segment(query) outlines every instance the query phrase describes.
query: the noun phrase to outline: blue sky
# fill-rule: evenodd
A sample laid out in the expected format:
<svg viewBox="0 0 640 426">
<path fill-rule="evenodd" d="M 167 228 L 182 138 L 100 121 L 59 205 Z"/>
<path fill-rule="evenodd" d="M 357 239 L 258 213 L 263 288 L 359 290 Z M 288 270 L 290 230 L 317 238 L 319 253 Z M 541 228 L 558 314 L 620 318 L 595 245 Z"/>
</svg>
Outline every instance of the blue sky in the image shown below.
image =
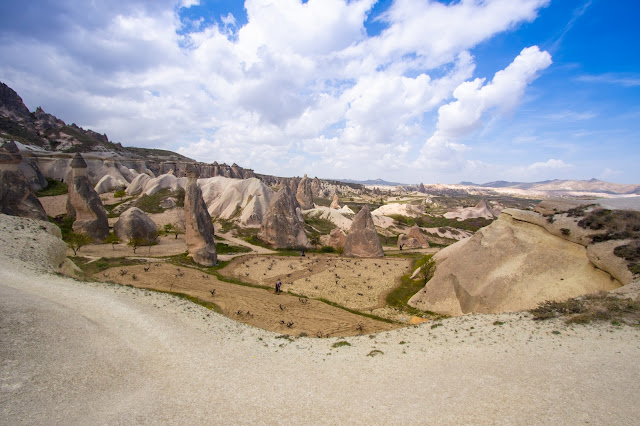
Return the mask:
<svg viewBox="0 0 640 426">
<path fill-rule="evenodd" d="M 412 183 L 507 180 L 526 181 L 597 178 L 620 183 L 640 183 L 640 46 L 636 20 L 640 13 L 640 3 L 629 0 L 477 0 L 455 1 L 415 0 L 245 0 L 123 0 L 103 1 L 63 0 L 11 2 L 0 3 L 0 79 L 18 92 L 32 111 L 38 106 L 68 122 L 108 134 L 109 138 L 125 145 L 173 149 L 200 161 L 237 163 L 261 173 L 361 179 L 377 178 Z"/>
</svg>

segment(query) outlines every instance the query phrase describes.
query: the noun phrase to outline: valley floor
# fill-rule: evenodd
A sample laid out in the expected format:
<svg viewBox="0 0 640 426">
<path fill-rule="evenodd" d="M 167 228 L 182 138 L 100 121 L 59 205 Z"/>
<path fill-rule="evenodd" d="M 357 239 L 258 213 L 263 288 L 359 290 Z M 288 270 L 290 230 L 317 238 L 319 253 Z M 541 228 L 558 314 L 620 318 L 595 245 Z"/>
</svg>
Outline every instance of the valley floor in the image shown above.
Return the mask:
<svg viewBox="0 0 640 426">
<path fill-rule="evenodd" d="M 376 334 L 342 339 L 289 338 L 243 324 L 176 297 L 113 284 L 87 283 L 33 271 L 17 260 L 0 259 L 0 424 L 209 424 L 220 423 L 259 424 L 340 424 L 461 424 L 636 424 L 640 414 L 640 329 L 606 324 L 568 326 L 560 321 L 534 322 L 528 314 L 476 315 L 423 324 Z M 334 348 L 342 340 L 351 344 Z"/>
</svg>

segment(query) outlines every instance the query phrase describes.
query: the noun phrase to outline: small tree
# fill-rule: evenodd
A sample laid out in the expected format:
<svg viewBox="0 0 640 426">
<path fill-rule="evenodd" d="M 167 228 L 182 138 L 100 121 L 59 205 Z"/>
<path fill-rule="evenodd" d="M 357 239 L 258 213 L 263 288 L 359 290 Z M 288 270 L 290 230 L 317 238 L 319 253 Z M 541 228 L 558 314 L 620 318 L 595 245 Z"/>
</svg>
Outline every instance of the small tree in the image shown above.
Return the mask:
<svg viewBox="0 0 640 426">
<path fill-rule="evenodd" d="M 104 242 L 107 243 L 111 243 L 112 245 L 112 249 L 115 250 L 115 244 L 117 244 L 122 241 L 120 239 L 120 238 L 112 232 L 107 237 Z"/>
<path fill-rule="evenodd" d="M 135 254 L 138 247 L 146 245 L 146 240 L 143 238 L 133 238 L 131 239 L 130 239 L 127 245 L 131 246 L 133 249 L 134 254 Z"/>
<path fill-rule="evenodd" d="M 72 232 L 67 235 L 67 244 L 73 251 L 75 256 L 76 256 L 81 247 L 92 243 L 93 239 L 89 236 L 85 234 L 81 234 Z"/>
<path fill-rule="evenodd" d="M 124 189 L 122 188 L 121 188 L 114 192 L 114 197 L 119 198 L 122 200 L 122 198 L 126 196 L 126 193 Z"/>
<path fill-rule="evenodd" d="M 182 232 L 179 227 L 175 224 L 165 224 L 163 228 L 165 235 L 171 234 L 175 234 L 175 239 L 177 239 L 178 235 L 182 233 Z"/>
</svg>

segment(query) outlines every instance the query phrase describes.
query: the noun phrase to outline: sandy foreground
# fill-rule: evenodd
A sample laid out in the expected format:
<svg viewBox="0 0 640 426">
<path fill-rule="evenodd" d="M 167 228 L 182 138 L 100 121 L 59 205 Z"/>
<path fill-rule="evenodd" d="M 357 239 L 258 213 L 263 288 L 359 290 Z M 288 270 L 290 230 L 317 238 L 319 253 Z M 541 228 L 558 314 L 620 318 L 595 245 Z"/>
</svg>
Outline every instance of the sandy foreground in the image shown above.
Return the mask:
<svg viewBox="0 0 640 426">
<path fill-rule="evenodd" d="M 117 285 L 82 282 L 34 271 L 18 260 L 0 257 L 0 424 L 140 424 L 167 423 L 318 424 L 405 424 L 410 423 L 543 424 L 559 423 L 636 424 L 640 414 L 640 329 L 612 325 L 566 326 L 561 322 L 534 323 L 526 314 L 471 316 L 443 321 L 438 328 L 428 324 L 373 335 L 335 339 L 300 338 L 289 340 L 232 320 L 175 297 Z M 332 348 L 337 341 L 346 340 L 352 345 Z"/>
</svg>

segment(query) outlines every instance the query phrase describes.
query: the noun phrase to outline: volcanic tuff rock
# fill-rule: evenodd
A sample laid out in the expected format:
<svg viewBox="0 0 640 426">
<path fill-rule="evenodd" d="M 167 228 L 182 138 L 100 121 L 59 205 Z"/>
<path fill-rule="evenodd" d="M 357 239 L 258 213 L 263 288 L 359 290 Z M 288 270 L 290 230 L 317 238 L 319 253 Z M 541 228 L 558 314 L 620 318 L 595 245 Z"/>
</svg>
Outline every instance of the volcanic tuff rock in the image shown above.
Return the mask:
<svg viewBox="0 0 640 426">
<path fill-rule="evenodd" d="M 93 188 L 90 183 L 87 176 L 87 165 L 80 153 L 77 153 L 71 162 L 72 172 L 72 181 L 69 186 L 67 205 L 67 212 L 69 216 L 75 217 L 75 221 L 73 225 L 73 232 L 87 234 L 95 240 L 102 241 L 109 235 L 109 226 L 107 216 L 99 196 Z"/>
<path fill-rule="evenodd" d="M 273 191 L 258 179 L 254 178 L 240 180 L 226 178 L 218 176 L 213 178 L 199 180 L 202 190 L 204 199 L 208 207 L 208 211 L 212 217 L 218 217 L 226 219 L 237 219 L 241 226 L 259 227 L 274 195 Z"/>
<path fill-rule="evenodd" d="M 335 209 L 340 209 L 339 200 L 337 194 L 335 194 L 332 201 L 330 205 L 330 208 Z"/>
<path fill-rule="evenodd" d="M 306 173 L 303 178 L 298 185 L 296 194 L 296 198 L 299 203 L 302 210 L 308 210 L 314 208 L 313 199 L 311 185 L 311 181 L 308 179 Z"/>
<path fill-rule="evenodd" d="M 330 232 L 329 241 L 329 246 L 333 247 L 337 249 L 344 247 L 345 242 L 346 238 L 346 235 L 343 230 L 339 228 L 335 228 Z"/>
<path fill-rule="evenodd" d="M 22 158 L 16 146 L 12 141 L 4 144 L 0 150 L 0 213 L 8 215 L 25 217 L 47 221 L 47 216 L 44 209 L 19 168 Z"/>
<path fill-rule="evenodd" d="M 399 248 L 401 247 L 405 249 L 429 248 L 429 244 L 422 233 L 418 226 L 413 226 L 407 235 L 401 234 L 398 238 L 398 242 L 397 244 Z"/>
<path fill-rule="evenodd" d="M 184 209 L 186 230 L 185 235 L 186 242 L 189 253 L 195 262 L 205 266 L 214 266 L 217 262 L 217 255 L 214 238 L 214 228 L 200 189 L 197 182 L 198 175 L 198 171 L 196 167 L 187 167 L 187 183 L 185 193 Z"/>
<path fill-rule="evenodd" d="M 311 189 L 313 197 L 315 197 L 320 198 L 324 196 L 321 181 L 316 177 L 315 176 L 311 183 Z"/>
<path fill-rule="evenodd" d="M 547 300 L 561 300 L 603 290 L 610 290 L 623 285 L 615 276 L 616 264 L 612 264 L 597 248 L 592 255 L 598 256 L 601 262 L 597 268 L 591 260 L 586 247 L 592 240 L 580 232 L 576 222 L 565 215 L 559 215 L 556 222 L 563 221 L 566 231 L 555 234 L 552 223 L 538 213 L 506 208 L 495 222 L 479 231 L 472 237 L 449 246 L 435 255 L 436 269 L 434 276 L 423 289 L 410 299 L 409 304 L 419 309 L 451 315 L 460 315 L 468 313 L 497 313 L 530 309 Z"/>
<path fill-rule="evenodd" d="M 105 175 L 96 185 L 94 189 L 98 194 L 102 194 L 115 191 L 120 188 L 125 188 L 129 185 L 127 181 L 118 180 L 111 175 Z"/>
<path fill-rule="evenodd" d="M 425 187 L 423 183 L 420 183 L 418 187 L 418 192 L 422 193 L 426 193 L 427 192 Z"/>
<path fill-rule="evenodd" d="M 288 186 L 284 185 L 276 195 L 266 212 L 258 237 L 277 248 L 289 248 L 310 247 L 308 239 L 304 231 L 303 223 L 299 219 L 296 213 L 297 203 Z"/>
<path fill-rule="evenodd" d="M 384 254 L 371 214 L 369 207 L 365 205 L 354 218 L 349 233 L 346 238 L 344 248 L 344 255 L 355 257 L 382 257 Z"/>
<path fill-rule="evenodd" d="M 158 235 L 158 233 L 156 225 L 150 217 L 140 209 L 135 207 L 132 207 L 123 212 L 114 226 L 114 232 L 121 240 L 125 242 L 136 239 L 143 240 L 145 244 L 149 243 L 155 240 Z"/>
</svg>

